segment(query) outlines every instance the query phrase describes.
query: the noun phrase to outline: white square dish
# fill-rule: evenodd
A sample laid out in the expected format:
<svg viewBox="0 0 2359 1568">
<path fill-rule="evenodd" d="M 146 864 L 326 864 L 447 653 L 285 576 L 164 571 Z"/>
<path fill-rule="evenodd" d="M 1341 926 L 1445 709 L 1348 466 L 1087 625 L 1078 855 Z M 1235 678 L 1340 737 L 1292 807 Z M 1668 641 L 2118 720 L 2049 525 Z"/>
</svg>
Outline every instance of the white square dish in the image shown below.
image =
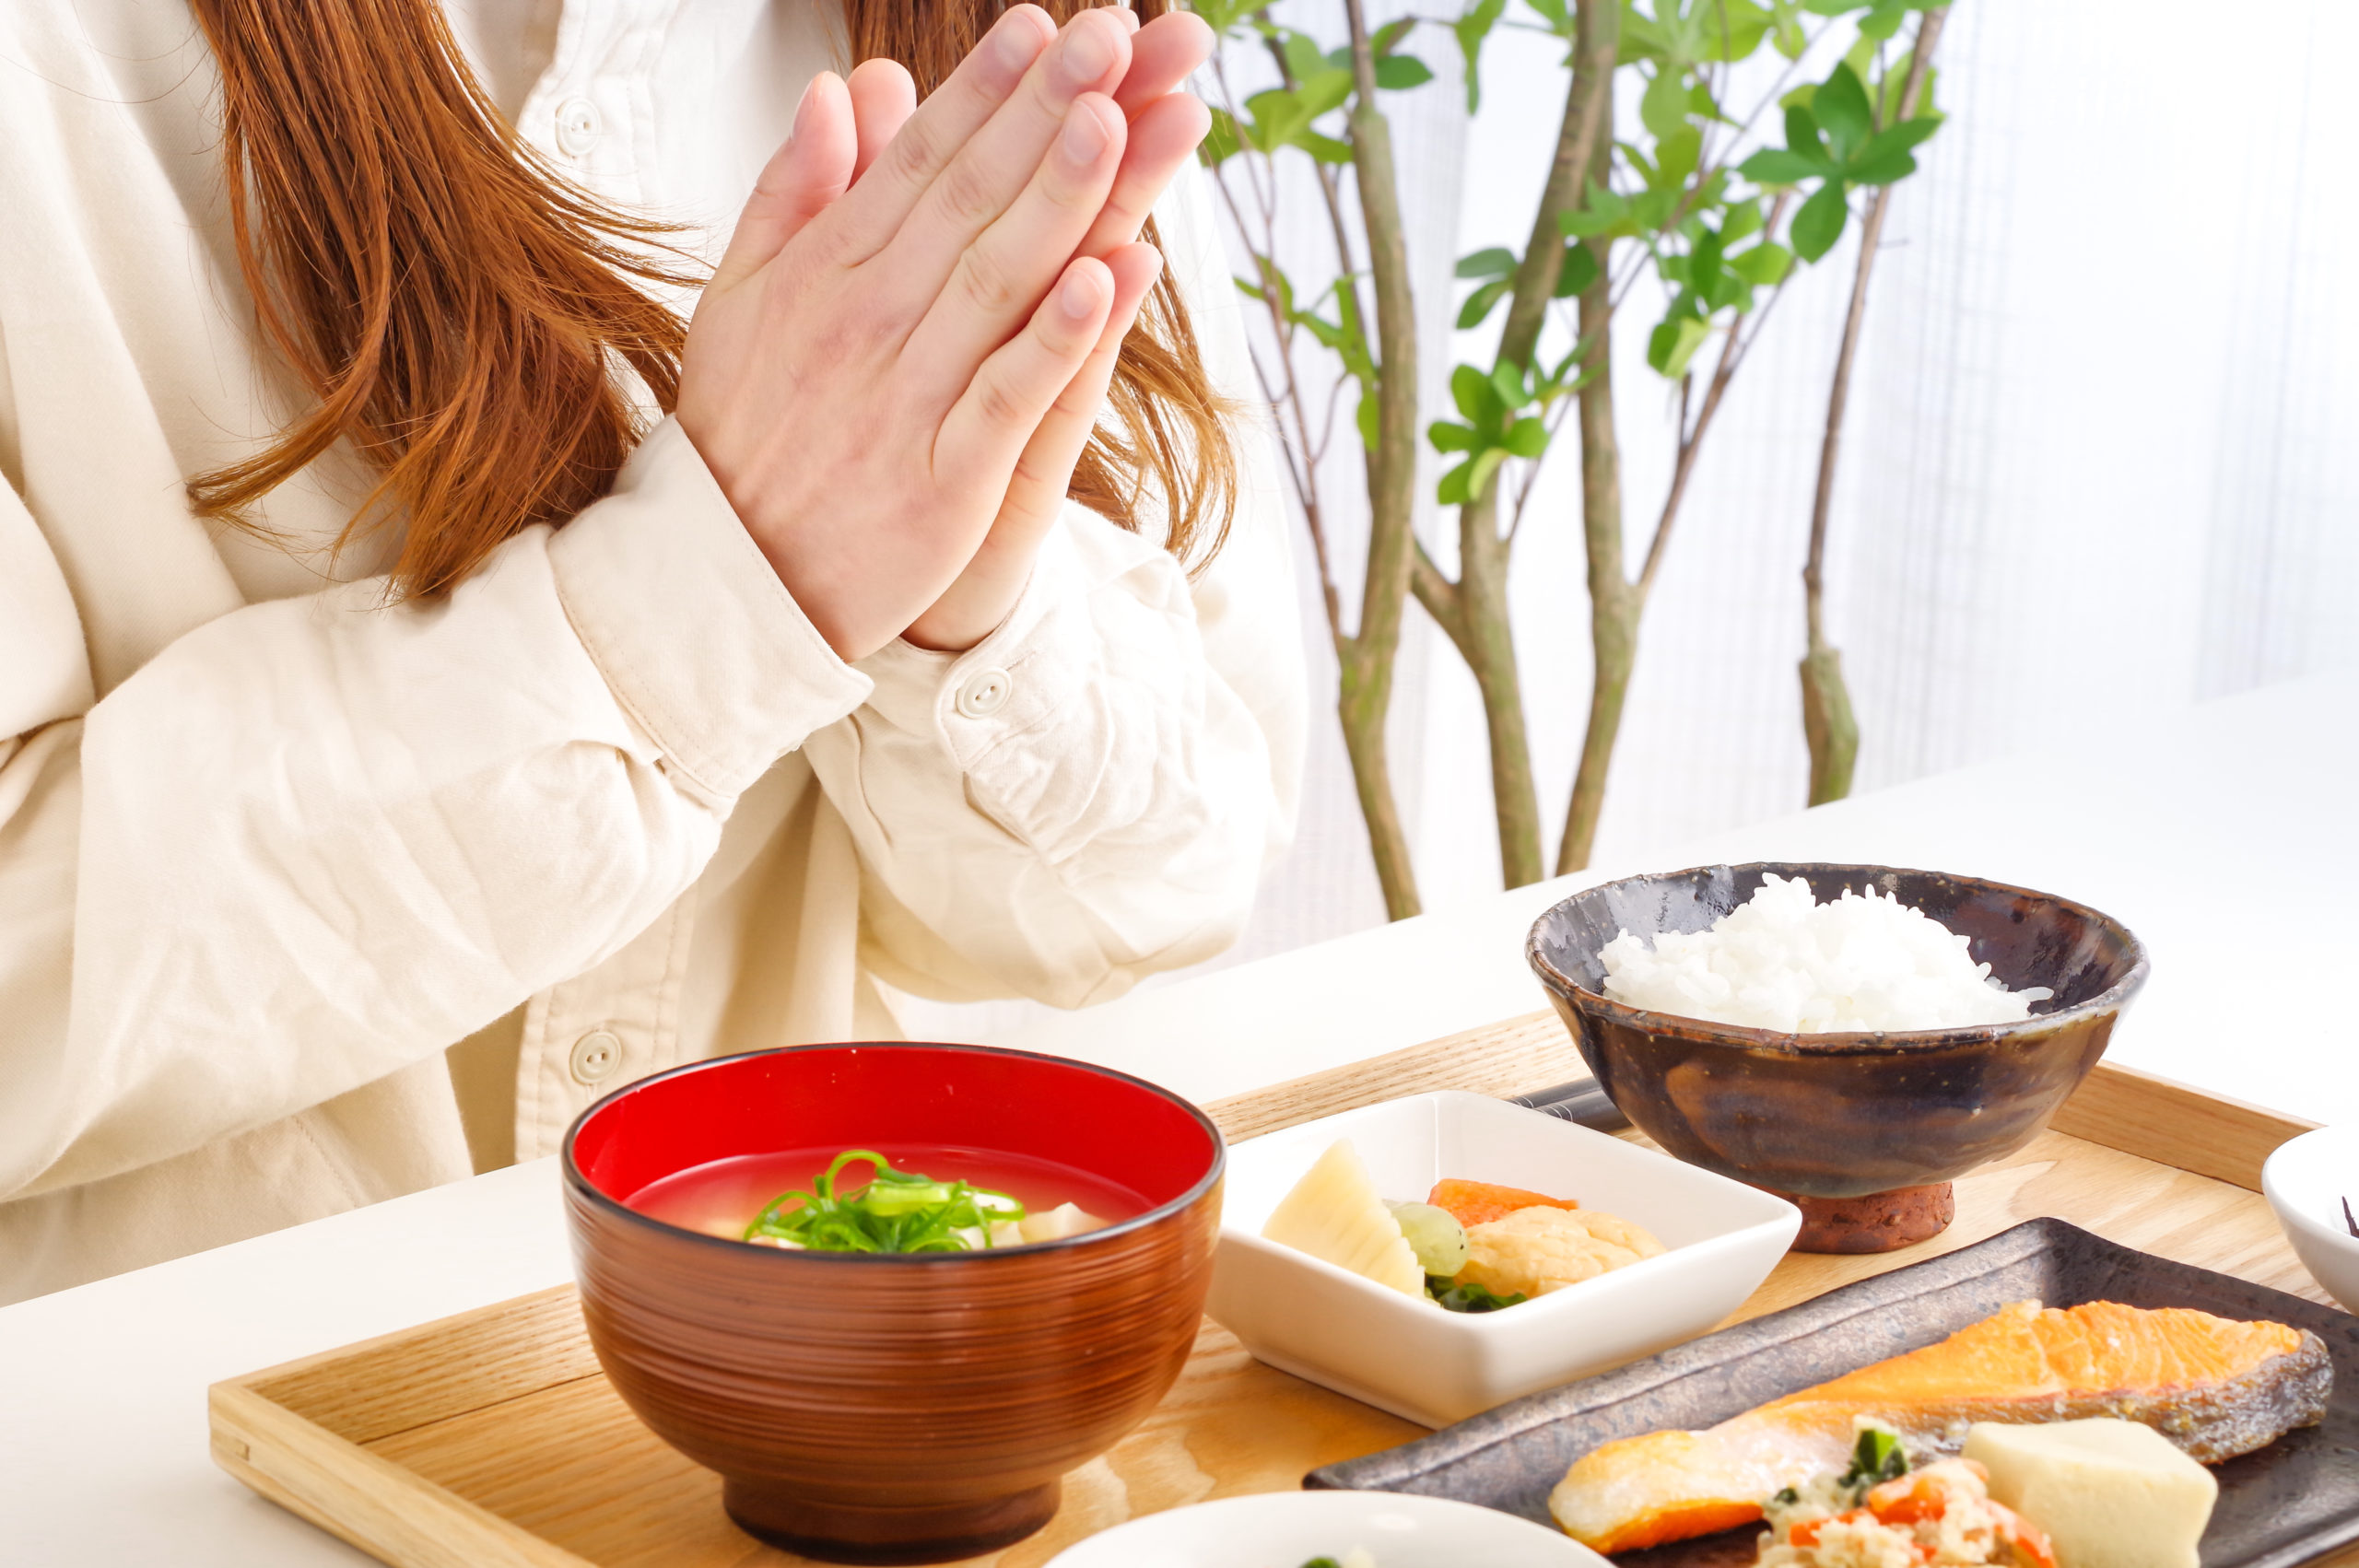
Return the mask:
<svg viewBox="0 0 2359 1568">
<path fill-rule="evenodd" d="M 1479 1094 L 1443 1091 L 1332 1116 L 1231 1147 L 1220 1239 L 1207 1311 L 1262 1361 L 1421 1424 L 1442 1427 L 1523 1395 L 1613 1368 L 1710 1330 L 1752 1293 L 1785 1253 L 1800 1227 L 1800 1211 L 1783 1199 L 1622 1140 Z M 1387 1288 L 1259 1235 L 1273 1208 L 1326 1148 L 1348 1137 L 1388 1199 L 1421 1199 L 1444 1176 L 1502 1184 L 1567 1198 L 1637 1223 L 1663 1243 L 1665 1254 L 1495 1313 L 1462 1315 Z"/>
</svg>

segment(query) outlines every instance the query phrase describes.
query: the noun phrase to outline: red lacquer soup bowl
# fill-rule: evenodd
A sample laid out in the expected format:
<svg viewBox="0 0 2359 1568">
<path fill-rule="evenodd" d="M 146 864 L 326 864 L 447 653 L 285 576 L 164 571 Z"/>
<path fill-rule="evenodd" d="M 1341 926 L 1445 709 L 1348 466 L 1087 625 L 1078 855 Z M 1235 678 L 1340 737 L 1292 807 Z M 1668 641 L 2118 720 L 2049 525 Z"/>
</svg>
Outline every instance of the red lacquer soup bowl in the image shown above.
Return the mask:
<svg viewBox="0 0 2359 1568">
<path fill-rule="evenodd" d="M 1219 1132 L 1195 1106 L 1143 1081 L 1072 1060 L 976 1047 L 893 1044 L 803 1047 L 715 1059 L 643 1080 L 591 1106 L 567 1134 L 562 1163 L 577 1277 L 589 1338 L 614 1387 L 659 1437 L 723 1477 L 723 1504 L 739 1526 L 768 1543 L 833 1562 L 941 1562 L 1022 1539 L 1055 1513 L 1061 1475 L 1107 1450 L 1149 1411 L 1180 1375 L 1196 1335 L 1216 1238 L 1225 1154 Z M 810 1165 L 848 1149 L 874 1150 L 902 1167 L 1015 1189 L 991 1176 L 1017 1170 L 1050 1200 L 1062 1170 L 1084 1207 L 1116 1223 L 1067 1239 L 971 1252 L 895 1254 L 778 1250 L 710 1234 L 751 1217 L 728 1209 L 729 1174 L 773 1170 L 757 1158 L 811 1151 Z M 727 1213 L 702 1229 L 665 1196 L 708 1191 Z M 677 1224 L 640 1211 L 635 1202 L 664 1209 Z M 807 1170 L 779 1188 L 809 1185 Z"/>
</svg>

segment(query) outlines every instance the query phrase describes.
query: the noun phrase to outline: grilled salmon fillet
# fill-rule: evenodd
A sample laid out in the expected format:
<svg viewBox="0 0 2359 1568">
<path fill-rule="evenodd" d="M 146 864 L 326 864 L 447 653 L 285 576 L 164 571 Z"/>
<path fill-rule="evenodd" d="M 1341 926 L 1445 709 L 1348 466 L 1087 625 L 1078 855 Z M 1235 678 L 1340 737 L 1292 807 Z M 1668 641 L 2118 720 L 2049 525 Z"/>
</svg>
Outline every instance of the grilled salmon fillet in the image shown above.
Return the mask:
<svg viewBox="0 0 2359 1568">
<path fill-rule="evenodd" d="M 2200 1462 L 2213 1463 L 2265 1446 L 2286 1432 L 2321 1421 L 2333 1377 L 2326 1346 L 2315 1334 L 2274 1322 L 2237 1322 L 2186 1308 L 2140 1309 L 2101 1301 L 2059 1311 L 2024 1301 L 1931 1345 L 1761 1406 L 1703 1432 L 1664 1431 L 1609 1443 L 1577 1460 L 1550 1496 L 1551 1512 L 1567 1533 L 1599 1552 L 1629 1550 L 1733 1527 L 1760 1517 L 1760 1503 L 1781 1489 L 1843 1468 L 1855 1443 L 1855 1418 L 1872 1417 L 1900 1434 L 1914 1462 L 1957 1454 L 1973 1422 L 2032 1422 L 2114 1416 L 2150 1425 Z"/>
</svg>

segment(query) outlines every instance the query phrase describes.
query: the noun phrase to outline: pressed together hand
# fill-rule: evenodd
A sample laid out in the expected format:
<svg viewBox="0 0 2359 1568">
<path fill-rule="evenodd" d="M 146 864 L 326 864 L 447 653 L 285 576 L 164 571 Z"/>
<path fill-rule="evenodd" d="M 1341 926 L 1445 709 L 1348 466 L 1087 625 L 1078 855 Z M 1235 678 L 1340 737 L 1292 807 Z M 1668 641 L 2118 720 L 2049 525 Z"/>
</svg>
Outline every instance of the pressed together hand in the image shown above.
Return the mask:
<svg viewBox="0 0 2359 1568">
<path fill-rule="evenodd" d="M 1100 411 L 1121 345 L 1159 270 L 1158 252 L 1136 240 L 1150 207 L 1205 133 L 1207 112 L 1179 86 L 1209 51 L 1209 29 L 1178 12 L 1140 29 L 1126 10 L 1088 9 L 1060 31 L 1039 7 L 1021 5 L 1004 15 L 952 76 L 920 107 L 906 70 L 881 60 L 812 83 L 787 141 L 765 170 L 691 324 L 677 411 L 683 427 L 797 603 L 841 658 L 858 659 L 898 636 L 934 649 L 970 647 L 1003 621 L 1020 593 Z"/>
</svg>

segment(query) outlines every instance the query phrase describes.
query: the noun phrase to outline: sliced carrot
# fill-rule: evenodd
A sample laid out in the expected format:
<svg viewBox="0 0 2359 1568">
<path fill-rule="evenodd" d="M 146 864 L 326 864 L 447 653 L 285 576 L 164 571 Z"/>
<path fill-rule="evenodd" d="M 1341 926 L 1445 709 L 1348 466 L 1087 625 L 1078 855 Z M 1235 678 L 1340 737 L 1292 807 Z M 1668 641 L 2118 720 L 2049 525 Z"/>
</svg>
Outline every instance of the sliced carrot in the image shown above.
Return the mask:
<svg viewBox="0 0 2359 1568">
<path fill-rule="evenodd" d="M 1999 1514 L 2009 1535 L 2014 1553 L 2025 1568 L 2059 1568 L 2050 1539 L 2039 1529 L 2013 1511 L 1994 1503 L 1991 1506 Z"/>
<path fill-rule="evenodd" d="M 1550 1207 L 1567 1210 L 1579 1209 L 1578 1201 L 1509 1187 L 1459 1178 L 1443 1178 L 1434 1186 L 1426 1202 L 1448 1211 L 1468 1226 L 1497 1220 L 1516 1211 L 1533 1207 Z"/>
<path fill-rule="evenodd" d="M 1887 1524 L 1907 1524 L 1941 1518 L 1946 1511 L 1948 1493 L 1931 1475 L 1917 1474 L 1881 1483 L 1869 1492 L 1865 1500 L 1868 1510 L 1877 1521 Z"/>
</svg>

